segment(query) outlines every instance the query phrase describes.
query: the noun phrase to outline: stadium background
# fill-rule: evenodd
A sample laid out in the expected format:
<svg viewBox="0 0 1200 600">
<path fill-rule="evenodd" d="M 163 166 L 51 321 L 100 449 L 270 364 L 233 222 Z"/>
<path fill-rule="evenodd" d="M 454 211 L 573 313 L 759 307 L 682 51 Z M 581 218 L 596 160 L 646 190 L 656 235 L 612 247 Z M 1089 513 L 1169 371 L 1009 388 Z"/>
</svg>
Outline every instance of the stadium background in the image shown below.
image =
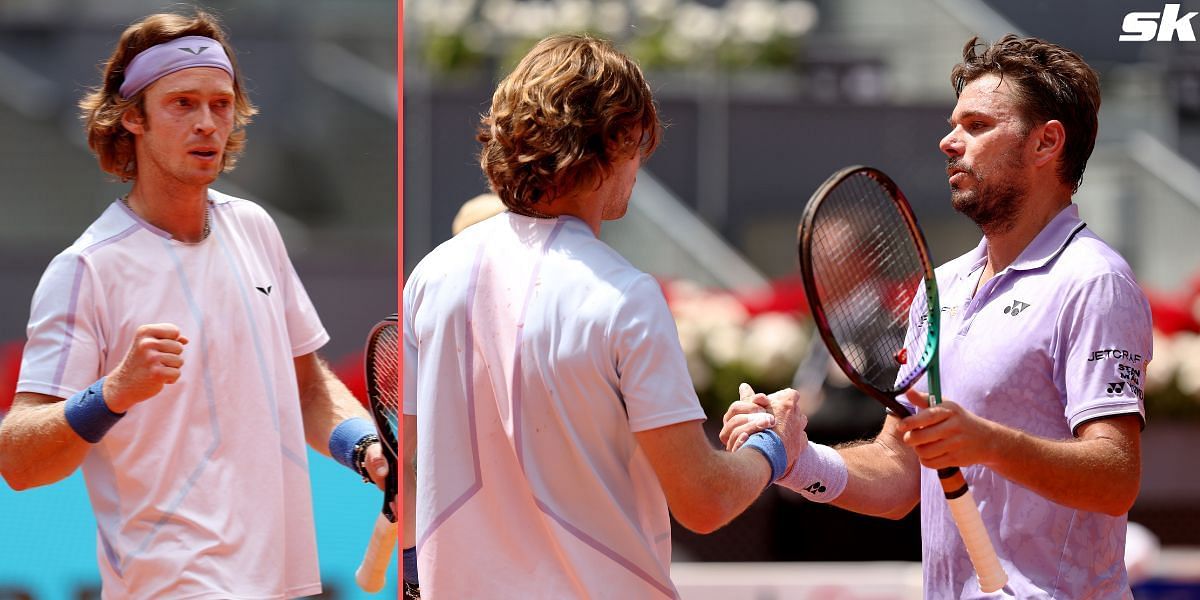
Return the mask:
<svg viewBox="0 0 1200 600">
<path fill-rule="evenodd" d="M 486 189 L 475 161 L 474 128 L 498 77 L 537 39 L 553 31 L 590 29 L 617 41 L 644 64 L 667 125 L 663 145 L 642 171 L 628 218 L 605 226 L 604 237 L 637 265 L 660 277 L 677 318 L 695 381 L 710 414 L 716 414 L 743 377 L 767 387 L 789 384 L 811 341 L 795 277 L 794 231 L 804 200 L 829 173 L 845 164 L 864 163 L 884 169 L 907 191 L 939 260 L 956 256 L 977 241 L 977 230 L 947 207 L 942 155 L 936 149 L 954 100 L 947 75 L 971 34 L 993 40 L 1009 30 L 1040 36 L 1075 49 L 1100 71 L 1104 88 L 1100 138 L 1078 197 L 1085 220 L 1130 260 L 1154 303 L 1158 334 L 1145 442 L 1143 491 L 1131 515 L 1163 545 L 1138 598 L 1162 597 L 1200 579 L 1200 485 L 1182 461 L 1200 442 L 1199 243 L 1194 232 L 1200 218 L 1200 69 L 1195 42 L 1117 42 L 1125 12 L 1162 10 L 1164 2 L 1091 1 L 1084 7 L 1041 0 L 411 0 L 405 3 L 404 271 L 450 234 L 450 223 L 461 203 Z M 383 0 L 211 0 L 202 4 L 224 17 L 260 114 L 251 126 L 248 150 L 238 168 L 214 187 L 267 205 L 280 225 L 300 274 L 334 339 L 323 353 L 349 378 L 357 377 L 360 339 L 378 316 L 392 310 L 395 294 L 396 3 Z M 73 106 L 123 26 L 147 13 L 179 5 L 145 0 L 4 0 L 0 5 L 0 170 L 6 176 L 0 196 L 0 402 L 10 396 L 30 295 L 44 265 L 124 189 L 105 181 L 86 151 Z M 725 592 L 725 597 L 911 597 L 919 579 L 919 538 L 915 516 L 895 523 L 856 517 L 772 489 L 730 527 L 708 537 L 676 530 L 677 578 L 689 599 L 739 581 L 759 581 Z M 91 513 L 77 474 L 69 483 L 17 494 L 0 485 L 0 597 L 23 590 L 37 598 L 78 597 L 96 584 Z M 373 517 L 375 496 L 341 470 L 317 458 L 313 476 L 323 577 L 333 596 L 357 597 L 350 576 Z M 832 377 L 825 385 L 828 401 L 813 408 L 812 436 L 826 443 L 871 434 L 880 417 L 873 406 Z M 1181 13 L 1200 9 L 1200 2 L 1182 2 Z"/>
</svg>

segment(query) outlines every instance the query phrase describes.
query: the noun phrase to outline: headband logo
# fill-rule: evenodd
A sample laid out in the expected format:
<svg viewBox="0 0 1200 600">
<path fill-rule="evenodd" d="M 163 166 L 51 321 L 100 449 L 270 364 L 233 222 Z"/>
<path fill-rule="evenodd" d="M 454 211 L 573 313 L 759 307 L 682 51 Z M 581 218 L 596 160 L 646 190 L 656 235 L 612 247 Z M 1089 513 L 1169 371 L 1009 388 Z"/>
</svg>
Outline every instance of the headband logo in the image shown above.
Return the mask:
<svg viewBox="0 0 1200 600">
<path fill-rule="evenodd" d="M 206 46 L 204 47 L 198 47 L 195 49 L 184 47 L 178 49 L 182 51 L 188 52 L 194 55 L 199 55 L 210 47 Z"/>
</svg>

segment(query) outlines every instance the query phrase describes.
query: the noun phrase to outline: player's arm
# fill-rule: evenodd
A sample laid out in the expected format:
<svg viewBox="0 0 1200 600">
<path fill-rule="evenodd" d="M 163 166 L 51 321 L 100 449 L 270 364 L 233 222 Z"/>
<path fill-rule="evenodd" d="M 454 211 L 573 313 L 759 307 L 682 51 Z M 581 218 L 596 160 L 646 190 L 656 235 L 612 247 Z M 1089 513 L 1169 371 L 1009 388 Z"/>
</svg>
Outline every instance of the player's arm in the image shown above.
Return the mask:
<svg viewBox="0 0 1200 600">
<path fill-rule="evenodd" d="M 70 427 L 65 417 L 63 398 L 33 393 L 17 393 L 14 398 L 10 411 L 0 424 L 0 472 L 9 486 L 18 491 L 59 481 L 69 476 L 82 462 L 91 446 Z"/>
<path fill-rule="evenodd" d="M 1118 516 L 1127 513 L 1136 498 L 1140 485 L 1140 416 L 1131 414 L 1091 420 L 1078 426 L 1075 440 L 1052 440 L 1038 437 L 974 415 L 952 402 L 944 402 L 938 406 L 926 409 L 906 420 L 901 427 L 905 442 L 915 450 L 922 463 L 931 468 L 980 464 L 1054 502 L 1077 509 Z M 924 396 L 910 392 L 910 400 L 923 406 Z"/>
<path fill-rule="evenodd" d="M 863 514 L 894 519 L 904 518 L 920 500 L 920 465 L 915 453 L 903 443 L 898 427 L 901 419 L 889 414 L 880 432 L 873 440 L 849 443 L 834 448 L 804 441 L 801 452 L 788 474 L 778 482 L 816 502 L 827 502 L 844 509 Z M 761 396 L 744 397 L 731 405 L 725 416 L 720 438 L 729 450 L 737 450 L 748 436 L 760 430 L 761 426 L 752 417 L 768 409 Z M 832 484 L 834 480 L 845 483 Z M 821 489 L 816 492 L 809 487 Z"/>
<path fill-rule="evenodd" d="M 700 421 L 690 421 L 635 433 L 638 442 L 655 470 L 672 514 L 682 526 L 699 533 L 708 533 L 720 528 L 742 512 L 758 497 L 770 480 L 771 468 L 764 455 L 748 447 L 733 453 L 722 452 L 712 447 L 704 433 Z"/>
<path fill-rule="evenodd" d="M 306 440 L 310 446 L 325 456 L 330 456 L 357 471 L 351 460 L 352 449 L 364 436 L 375 432 L 374 426 L 367 411 L 322 359 L 315 352 L 299 356 L 294 359 Z M 365 448 L 367 469 L 374 481 L 381 486 L 387 473 L 387 464 L 379 444 L 374 442 Z"/>
<path fill-rule="evenodd" d="M 799 394 L 789 389 L 777 392 L 769 397 L 760 394 L 756 396 L 771 407 L 778 446 L 763 445 L 769 437 L 753 440 L 737 452 L 725 452 L 714 448 L 704 434 L 700 421 L 689 421 L 634 433 L 636 438 L 654 469 L 665 494 L 670 510 L 680 524 L 701 534 L 716 530 L 743 512 L 773 479 L 791 465 L 807 438 L 803 431 L 808 419 L 794 408 Z"/>
<path fill-rule="evenodd" d="M 848 475 L 845 490 L 830 504 L 858 513 L 894 519 L 904 518 L 920 501 L 920 466 L 916 454 L 902 442 L 898 428 L 901 419 L 888 413 L 881 432 L 873 440 L 842 445 L 836 449 L 846 465 Z"/>
<path fill-rule="evenodd" d="M 183 363 L 182 353 L 187 340 L 173 323 L 140 325 L 127 352 L 114 371 L 67 400 L 43 394 L 24 392 L 16 394 L 10 411 L 0 426 L 0 473 L 13 489 L 20 490 L 53 483 L 69 476 L 83 461 L 92 443 L 96 443 L 127 412 L 139 403 L 153 398 L 166 386 L 179 380 Z"/>
</svg>

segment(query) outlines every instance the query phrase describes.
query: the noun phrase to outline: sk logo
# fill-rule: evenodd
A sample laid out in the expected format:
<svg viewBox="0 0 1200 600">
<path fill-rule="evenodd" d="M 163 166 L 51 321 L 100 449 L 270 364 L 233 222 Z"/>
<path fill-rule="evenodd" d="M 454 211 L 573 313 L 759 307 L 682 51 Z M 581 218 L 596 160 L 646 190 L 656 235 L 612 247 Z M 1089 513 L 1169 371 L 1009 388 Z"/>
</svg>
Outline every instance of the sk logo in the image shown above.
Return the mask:
<svg viewBox="0 0 1200 600">
<path fill-rule="evenodd" d="M 1003 313 L 1014 317 L 1031 305 L 1024 302 L 1014 300 L 1012 306 L 1005 307 Z"/>
<path fill-rule="evenodd" d="M 804 491 L 810 494 L 816 494 L 825 492 L 827 488 L 818 481 L 803 489 Z"/>
<path fill-rule="evenodd" d="M 261 292 L 265 295 L 269 296 L 272 289 L 272 285 L 268 285 L 264 287 L 260 286 L 256 286 L 256 289 Z"/>
<path fill-rule="evenodd" d="M 194 49 L 192 48 L 183 47 L 178 50 L 184 51 L 190 53 L 194 55 L 199 55 L 210 47 L 198 47 Z"/>
<path fill-rule="evenodd" d="M 1125 382 L 1114 382 L 1108 384 L 1106 391 L 1109 394 L 1118 394 L 1122 393 L 1125 386 Z"/>
</svg>

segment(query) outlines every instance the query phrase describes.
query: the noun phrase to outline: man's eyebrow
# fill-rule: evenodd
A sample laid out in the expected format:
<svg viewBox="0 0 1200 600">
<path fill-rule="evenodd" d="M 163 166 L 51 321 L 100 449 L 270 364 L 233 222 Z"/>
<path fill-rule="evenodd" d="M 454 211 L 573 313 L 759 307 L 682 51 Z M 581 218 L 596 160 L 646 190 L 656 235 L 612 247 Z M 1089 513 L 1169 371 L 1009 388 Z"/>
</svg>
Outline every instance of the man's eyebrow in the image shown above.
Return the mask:
<svg viewBox="0 0 1200 600">
<path fill-rule="evenodd" d="M 977 116 L 986 116 L 986 114 L 981 111 L 975 110 L 968 110 L 958 115 L 957 121 L 962 121 Z M 947 119 L 947 124 L 952 126 L 957 122 L 953 114 Z"/>
</svg>

